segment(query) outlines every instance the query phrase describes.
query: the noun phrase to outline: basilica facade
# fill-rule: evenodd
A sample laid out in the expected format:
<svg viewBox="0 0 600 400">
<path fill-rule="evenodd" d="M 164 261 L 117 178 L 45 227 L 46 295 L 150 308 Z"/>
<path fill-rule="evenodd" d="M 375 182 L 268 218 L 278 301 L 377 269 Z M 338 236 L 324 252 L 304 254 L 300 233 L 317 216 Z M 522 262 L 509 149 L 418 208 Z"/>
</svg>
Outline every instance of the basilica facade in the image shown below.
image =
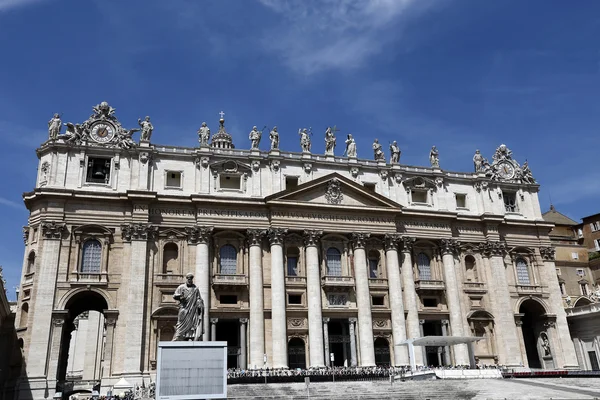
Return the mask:
<svg viewBox="0 0 600 400">
<path fill-rule="evenodd" d="M 384 160 L 381 144 L 373 143 L 374 158 L 358 159 L 353 139 L 346 157 L 334 156 L 335 128 L 327 131 L 327 155 L 311 153 L 310 135 L 302 129 L 298 153 L 280 150 L 277 129 L 270 130 L 270 150 L 260 150 L 261 131 L 250 131 L 249 150 L 235 149 L 222 115 L 217 133 L 212 135 L 206 123 L 199 129 L 199 147 L 187 148 L 153 144 L 151 119 L 139 120 L 141 141 L 133 141 L 134 129 L 123 129 L 112 107 L 101 102 L 85 122 L 63 124 L 58 115 L 49 122 L 49 139 L 37 150 L 39 165 L 35 188 L 23 196 L 31 215 L 24 231 L 25 251 L 17 324 L 25 359 L 22 397 L 43 398 L 76 391 L 77 383 L 67 379 L 71 334 L 82 313 L 101 313 L 93 378 L 103 394 L 123 379 L 132 384 L 155 377 L 157 342 L 173 339 L 178 307 L 172 292 L 191 272 L 205 302 L 203 340 L 227 341 L 229 368 L 305 368 L 331 366 L 410 365 L 409 354 L 402 342 L 424 336 L 481 336 L 470 353 L 465 345 L 415 348 L 414 361 L 417 365 L 468 365 L 473 358 L 477 363 L 536 368 L 578 368 L 555 271 L 554 253 L 548 233 L 554 225 L 542 219 L 536 184 L 527 165 L 520 165 L 506 146 L 498 146 L 490 164 L 478 151 L 474 158 L 475 172 L 453 172 L 440 169 L 437 148 L 430 153 L 431 167 L 401 165 L 395 142 L 391 162 Z"/>
</svg>

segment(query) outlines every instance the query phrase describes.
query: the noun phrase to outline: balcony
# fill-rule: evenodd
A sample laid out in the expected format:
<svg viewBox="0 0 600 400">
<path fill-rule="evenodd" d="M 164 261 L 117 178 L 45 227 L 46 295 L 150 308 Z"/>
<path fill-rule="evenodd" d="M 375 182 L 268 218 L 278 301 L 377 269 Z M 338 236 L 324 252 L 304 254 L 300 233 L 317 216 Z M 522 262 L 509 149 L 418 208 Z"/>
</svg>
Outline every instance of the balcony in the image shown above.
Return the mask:
<svg viewBox="0 0 600 400">
<path fill-rule="evenodd" d="M 184 283 L 186 278 L 182 275 L 178 274 L 156 274 L 155 277 L 155 283 L 157 286 L 166 285 L 170 286 L 174 285 L 178 285 Z"/>
<path fill-rule="evenodd" d="M 104 285 L 108 283 L 108 274 L 104 272 L 102 273 L 89 273 L 73 272 L 70 277 L 70 283 L 75 285 L 80 284 L 90 284 L 95 283 Z"/>
<path fill-rule="evenodd" d="M 213 274 L 212 284 L 214 288 L 226 291 L 238 291 L 247 288 L 248 284 L 246 275 L 240 274 L 234 274 L 230 275 L 224 274 Z"/>
<path fill-rule="evenodd" d="M 571 308 L 569 308 L 565 310 L 567 315 L 567 317 L 576 316 L 580 316 L 592 314 L 600 314 L 600 303 L 592 303 L 587 305 Z"/>
<path fill-rule="evenodd" d="M 306 287 L 306 277 L 298 276 L 286 276 L 285 278 L 286 286 L 299 287 Z"/>
<path fill-rule="evenodd" d="M 418 290 L 422 291 L 427 290 L 431 291 L 432 290 L 436 291 L 445 290 L 445 286 L 443 281 L 441 280 L 418 280 L 416 281 L 415 282 L 415 289 Z"/>
<path fill-rule="evenodd" d="M 369 287 L 372 288 L 387 288 L 388 286 L 388 280 L 383 278 L 369 278 Z"/>
<path fill-rule="evenodd" d="M 544 293 L 543 286 L 541 285 L 515 285 L 516 292 L 519 294 L 524 294 L 528 295 L 535 294 L 539 294 L 537 295 Z"/>
<path fill-rule="evenodd" d="M 487 292 L 486 286 L 484 283 L 480 282 L 463 282 L 463 286 L 465 294 L 466 293 L 478 293 L 482 294 Z"/>
<path fill-rule="evenodd" d="M 354 287 L 354 278 L 351 276 L 322 276 L 322 286 L 330 290 L 337 291 L 335 290 L 343 291 L 347 291 Z"/>
</svg>

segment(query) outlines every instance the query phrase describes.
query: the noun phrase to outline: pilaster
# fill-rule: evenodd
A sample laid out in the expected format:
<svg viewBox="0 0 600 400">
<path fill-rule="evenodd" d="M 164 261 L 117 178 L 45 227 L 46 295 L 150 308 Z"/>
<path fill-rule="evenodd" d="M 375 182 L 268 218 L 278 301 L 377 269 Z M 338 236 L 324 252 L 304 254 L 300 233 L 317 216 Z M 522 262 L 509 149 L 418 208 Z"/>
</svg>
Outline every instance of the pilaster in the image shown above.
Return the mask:
<svg viewBox="0 0 600 400">
<path fill-rule="evenodd" d="M 392 330 L 394 354 L 394 366 L 409 365 L 409 363 L 407 347 L 399 344 L 406 340 L 406 327 L 403 301 L 398 253 L 398 243 L 401 239 L 400 234 L 385 234 L 385 241 L 386 261 L 389 291 L 389 298 L 391 310 Z"/>
<path fill-rule="evenodd" d="M 310 359 L 310 367 L 324 367 L 324 347 L 322 317 L 322 304 L 321 281 L 319 263 L 319 253 L 317 245 L 323 232 L 315 230 L 304 230 L 306 258 L 307 290 L 308 320 Z"/>
<path fill-rule="evenodd" d="M 401 237 L 402 249 L 402 254 L 403 258 L 401 271 L 402 281 L 402 285 L 404 289 L 404 305 L 407 313 L 406 322 L 406 329 L 408 338 L 413 339 L 421 336 L 419 323 L 418 298 L 415 287 L 412 260 L 413 245 L 416 239 L 412 237 Z M 421 351 L 415 351 L 415 359 L 414 361 L 416 365 L 424 365 L 424 359 Z"/>
<path fill-rule="evenodd" d="M 247 235 L 249 246 L 249 280 L 250 314 L 249 323 L 250 345 L 250 368 L 260 368 L 264 367 L 265 342 L 264 327 L 264 293 L 262 269 L 262 240 L 266 233 L 266 230 L 254 229 L 247 229 Z"/>
<path fill-rule="evenodd" d="M 366 242 L 370 235 L 369 233 L 361 232 L 351 234 L 354 250 L 354 260 L 356 297 L 358 312 L 358 328 L 360 352 L 360 366 L 375 366 L 374 342 L 372 326 L 371 299 L 368 278 L 368 271 L 365 247 Z"/>
<path fill-rule="evenodd" d="M 284 265 L 283 242 L 287 229 L 279 228 L 272 228 L 268 230 L 268 235 L 271 248 L 271 288 L 272 300 L 271 304 L 272 316 L 272 350 L 273 368 L 287 368 L 287 330 L 286 307 L 286 299 L 285 280 Z"/>
</svg>

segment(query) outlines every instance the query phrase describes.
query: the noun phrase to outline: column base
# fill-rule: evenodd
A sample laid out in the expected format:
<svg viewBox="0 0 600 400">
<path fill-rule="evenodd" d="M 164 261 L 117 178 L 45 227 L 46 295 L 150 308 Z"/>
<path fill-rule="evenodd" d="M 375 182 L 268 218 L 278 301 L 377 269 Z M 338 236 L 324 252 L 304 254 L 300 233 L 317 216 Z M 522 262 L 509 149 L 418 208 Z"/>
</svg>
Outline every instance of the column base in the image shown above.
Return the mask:
<svg viewBox="0 0 600 400">
<path fill-rule="evenodd" d="M 44 400 L 53 398 L 56 392 L 56 380 L 47 380 L 46 377 L 38 377 L 36 378 L 26 378 L 20 381 L 16 390 L 18 393 L 18 398 L 22 400 Z"/>
</svg>

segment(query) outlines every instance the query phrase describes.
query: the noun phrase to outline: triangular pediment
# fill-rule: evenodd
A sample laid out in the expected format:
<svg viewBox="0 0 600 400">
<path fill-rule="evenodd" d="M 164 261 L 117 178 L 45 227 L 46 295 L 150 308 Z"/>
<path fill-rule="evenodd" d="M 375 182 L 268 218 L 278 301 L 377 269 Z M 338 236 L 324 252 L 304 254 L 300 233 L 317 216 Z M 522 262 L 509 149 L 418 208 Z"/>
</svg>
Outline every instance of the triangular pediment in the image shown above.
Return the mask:
<svg viewBox="0 0 600 400">
<path fill-rule="evenodd" d="M 362 185 L 336 173 L 332 173 L 323 177 L 308 182 L 291 189 L 276 193 L 266 198 L 267 203 L 300 203 L 308 205 L 319 205 L 362 208 L 366 207 L 373 208 L 384 208 L 392 210 L 400 210 L 402 206 L 386 197 L 367 189 Z"/>
</svg>

